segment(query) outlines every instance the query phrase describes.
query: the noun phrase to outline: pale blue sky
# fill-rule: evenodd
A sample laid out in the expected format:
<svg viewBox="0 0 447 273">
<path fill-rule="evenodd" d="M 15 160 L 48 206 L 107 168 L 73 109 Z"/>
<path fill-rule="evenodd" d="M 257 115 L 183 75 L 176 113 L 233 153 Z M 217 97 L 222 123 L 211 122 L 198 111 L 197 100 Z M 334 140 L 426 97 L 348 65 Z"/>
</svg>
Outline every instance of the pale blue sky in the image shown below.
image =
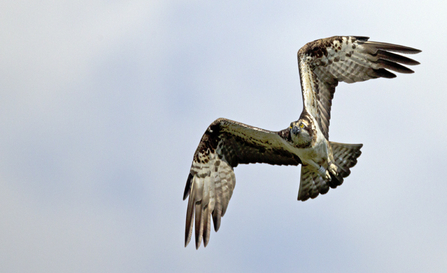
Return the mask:
<svg viewBox="0 0 447 273">
<path fill-rule="evenodd" d="M 396 272 L 445 272 L 447 268 L 447 187 L 445 170 L 447 147 L 446 91 L 444 85 L 447 57 L 442 51 L 447 43 L 446 1 L 422 4 L 418 1 L 263 1 L 228 1 L 223 4 L 204 1 L 99 1 L 55 2 L 3 1 L 0 5 L 0 183 L 0 272 Z M 216 118 L 225 117 L 269 130 L 281 130 L 301 114 L 302 106 L 295 52 L 307 42 L 332 35 L 364 35 L 376 41 L 396 43 L 423 49 L 422 53 L 412 57 L 421 62 L 413 74 L 349 85 L 341 83 L 335 93 L 329 139 L 339 142 L 364 144 L 363 155 L 342 186 L 317 199 L 304 202 L 296 202 L 300 168 L 264 165 L 242 165 L 235 169 L 237 184 L 219 233 L 212 232 L 208 248 L 183 247 L 186 205 L 182 196 L 193 154 L 206 127 Z"/>
</svg>

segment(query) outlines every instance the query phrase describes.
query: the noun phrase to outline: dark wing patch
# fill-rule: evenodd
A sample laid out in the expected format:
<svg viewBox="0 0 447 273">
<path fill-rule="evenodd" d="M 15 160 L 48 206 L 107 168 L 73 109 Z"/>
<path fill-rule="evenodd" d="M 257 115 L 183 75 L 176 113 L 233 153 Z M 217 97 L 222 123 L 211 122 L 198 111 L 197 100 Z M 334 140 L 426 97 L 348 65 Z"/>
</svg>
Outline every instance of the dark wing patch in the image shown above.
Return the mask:
<svg viewBox="0 0 447 273">
<path fill-rule="evenodd" d="M 189 196 L 186 218 L 185 239 L 185 246 L 191 241 L 193 226 L 195 224 L 195 239 L 196 249 L 200 246 L 203 237 L 205 247 L 209 241 L 210 231 L 210 216 L 212 215 L 215 231 L 219 230 L 221 219 L 224 215 L 235 186 L 235 176 L 233 170 L 238 164 L 265 163 L 276 165 L 297 165 L 301 163 L 298 157 L 287 150 L 286 143 L 290 138 L 288 129 L 277 132 L 268 131 L 226 119 L 218 119 L 209 126 L 202 138 L 195 153 L 183 196 L 183 200 Z"/>
<path fill-rule="evenodd" d="M 392 71 L 402 73 L 413 73 L 413 71 L 403 65 L 416 65 L 420 62 L 391 52 L 397 52 L 407 54 L 419 53 L 420 50 L 409 47 L 387 43 L 368 41 L 368 37 L 352 36 L 336 36 L 318 40 L 309 43 L 302 47 L 298 52 L 298 59 L 303 97 L 304 108 L 316 118 L 324 135 L 328 140 L 328 134 L 331 106 L 331 101 L 337 85 L 339 81 L 351 83 L 382 77 L 387 78 L 393 78 L 397 76 Z"/>
</svg>

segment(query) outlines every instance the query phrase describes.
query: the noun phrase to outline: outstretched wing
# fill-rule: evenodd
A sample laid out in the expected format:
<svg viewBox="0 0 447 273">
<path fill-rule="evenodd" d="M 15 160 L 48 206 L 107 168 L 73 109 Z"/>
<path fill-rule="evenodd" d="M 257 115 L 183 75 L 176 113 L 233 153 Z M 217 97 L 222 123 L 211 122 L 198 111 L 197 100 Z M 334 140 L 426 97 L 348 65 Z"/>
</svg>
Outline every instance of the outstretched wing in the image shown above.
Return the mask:
<svg viewBox="0 0 447 273">
<path fill-rule="evenodd" d="M 379 42 L 368 41 L 369 37 L 347 36 L 336 36 L 318 40 L 309 43 L 302 47 L 298 52 L 298 62 L 301 81 L 304 109 L 314 117 L 315 117 L 324 135 L 328 139 L 329 124 L 331 107 L 331 102 L 337 85 L 339 81 L 351 83 L 382 77 L 387 78 L 393 78 L 397 76 L 388 70 L 403 73 L 413 73 L 413 71 L 400 64 L 411 65 L 417 65 L 419 62 L 391 52 L 397 52 L 407 54 L 419 53 L 420 50 L 404 46 Z"/>
<path fill-rule="evenodd" d="M 189 243 L 192 234 L 193 216 L 195 224 L 195 240 L 197 249 L 200 245 L 203 236 L 205 247 L 209 241 L 210 231 L 210 217 L 212 214 L 215 232 L 219 229 L 221 218 L 225 213 L 235 185 L 235 176 L 233 170 L 238 164 L 259 163 L 265 163 L 277 165 L 297 165 L 301 163 L 300 158 L 288 151 L 287 141 L 290 137 L 288 129 L 277 132 L 268 131 L 226 119 L 216 119 L 208 128 L 201 140 L 195 153 L 185 188 L 183 199 L 189 197 L 186 216 L 185 247 Z"/>
</svg>

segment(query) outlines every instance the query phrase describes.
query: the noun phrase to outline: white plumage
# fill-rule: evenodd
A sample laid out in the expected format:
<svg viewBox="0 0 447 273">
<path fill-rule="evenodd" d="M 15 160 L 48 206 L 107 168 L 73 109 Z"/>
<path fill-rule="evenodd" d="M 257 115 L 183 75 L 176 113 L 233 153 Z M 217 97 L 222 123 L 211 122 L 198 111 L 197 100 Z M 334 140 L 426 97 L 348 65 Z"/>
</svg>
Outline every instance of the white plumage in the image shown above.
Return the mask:
<svg viewBox="0 0 447 273">
<path fill-rule="evenodd" d="M 351 83 L 380 77 L 391 78 L 396 77 L 390 70 L 402 73 L 414 73 L 402 64 L 415 65 L 419 62 L 391 52 L 410 53 L 417 53 L 421 50 L 387 43 L 370 42 L 367 37 L 353 36 L 335 36 L 314 41 L 302 47 L 297 53 L 303 100 L 303 110 L 298 120 L 291 123 L 290 127 L 277 132 L 270 131 L 222 118 L 215 120 L 206 130 L 195 153 L 185 188 L 183 199 L 189 197 L 186 216 L 185 247 L 190 241 L 194 224 L 195 226 L 195 244 L 198 249 L 203 238 L 205 247 L 209 241 L 212 215 L 215 232 L 219 228 L 235 186 L 235 176 L 233 170 L 238 164 L 263 163 L 278 165 L 302 165 L 298 200 L 304 201 L 328 192 L 329 188 L 335 188 L 343 183 L 343 179 L 350 174 L 350 170 L 357 162 L 362 144 L 344 144 L 329 141 L 329 126 L 331 106 L 335 88 L 340 81 Z"/>
</svg>

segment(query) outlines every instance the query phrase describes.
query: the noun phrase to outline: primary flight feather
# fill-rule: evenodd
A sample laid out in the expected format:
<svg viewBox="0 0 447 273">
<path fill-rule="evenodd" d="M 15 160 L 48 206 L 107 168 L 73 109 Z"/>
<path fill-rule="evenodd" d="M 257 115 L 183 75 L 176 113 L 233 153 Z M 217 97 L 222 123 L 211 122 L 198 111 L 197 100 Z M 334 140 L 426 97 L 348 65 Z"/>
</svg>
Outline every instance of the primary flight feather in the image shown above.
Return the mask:
<svg viewBox="0 0 447 273">
<path fill-rule="evenodd" d="M 419 53 L 420 50 L 404 46 L 386 43 L 368 41 L 368 37 L 352 36 L 336 36 L 317 40 L 304 45 L 298 52 L 298 63 L 303 101 L 303 110 L 298 120 L 291 123 L 289 127 L 277 132 L 265 130 L 223 118 L 216 119 L 206 130 L 196 150 L 186 184 L 183 199 L 189 198 L 187 207 L 185 237 L 185 246 L 189 244 L 195 224 L 195 246 L 199 247 L 203 238 L 205 247 L 209 241 L 212 217 L 215 232 L 219 228 L 235 186 L 235 175 L 232 169 L 239 164 L 264 163 L 275 165 L 302 165 L 298 199 L 302 201 L 327 193 L 330 188 L 335 188 L 343 183 L 343 179 L 350 174 L 350 170 L 357 162 L 362 144 L 343 144 L 329 141 L 329 126 L 331 106 L 335 88 L 340 81 L 352 83 L 380 77 L 391 78 L 397 76 L 390 71 L 405 73 L 413 73 L 406 65 L 418 65 L 417 61 L 391 52 L 410 54 Z"/>
</svg>

